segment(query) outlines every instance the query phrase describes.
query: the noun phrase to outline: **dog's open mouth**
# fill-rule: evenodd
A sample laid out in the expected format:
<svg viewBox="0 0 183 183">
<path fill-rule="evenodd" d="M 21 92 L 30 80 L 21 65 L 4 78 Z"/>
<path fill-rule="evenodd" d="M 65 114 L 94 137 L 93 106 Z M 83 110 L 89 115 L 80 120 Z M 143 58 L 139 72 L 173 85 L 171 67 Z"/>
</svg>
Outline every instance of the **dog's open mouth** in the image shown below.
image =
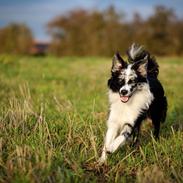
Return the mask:
<svg viewBox="0 0 183 183">
<path fill-rule="evenodd" d="M 124 103 L 128 102 L 129 98 L 129 96 L 120 96 L 121 101 Z"/>
</svg>

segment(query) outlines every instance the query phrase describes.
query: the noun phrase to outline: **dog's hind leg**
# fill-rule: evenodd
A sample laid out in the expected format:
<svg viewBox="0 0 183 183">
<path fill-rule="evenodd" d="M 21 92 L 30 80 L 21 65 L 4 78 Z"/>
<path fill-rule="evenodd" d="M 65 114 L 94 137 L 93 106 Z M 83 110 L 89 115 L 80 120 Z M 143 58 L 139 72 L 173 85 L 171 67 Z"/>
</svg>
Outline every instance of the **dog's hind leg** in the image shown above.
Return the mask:
<svg viewBox="0 0 183 183">
<path fill-rule="evenodd" d="M 154 103 L 151 108 L 150 113 L 150 117 L 152 120 L 152 121 L 154 128 L 154 136 L 157 141 L 159 138 L 160 127 L 160 123 L 165 121 L 166 117 L 167 107 L 167 100 L 165 96 L 164 97 L 157 99 L 159 100 L 154 101 Z"/>
<path fill-rule="evenodd" d="M 152 120 L 154 127 L 154 133 L 153 133 L 156 140 L 160 139 L 159 138 L 160 126 L 160 121 L 158 120 Z"/>
<path fill-rule="evenodd" d="M 154 110 L 151 114 L 151 117 L 154 128 L 154 130 L 153 134 L 155 138 L 155 140 L 158 140 L 159 138 L 160 129 L 160 125 L 162 117 L 161 111 L 155 111 L 154 113 Z"/>
</svg>

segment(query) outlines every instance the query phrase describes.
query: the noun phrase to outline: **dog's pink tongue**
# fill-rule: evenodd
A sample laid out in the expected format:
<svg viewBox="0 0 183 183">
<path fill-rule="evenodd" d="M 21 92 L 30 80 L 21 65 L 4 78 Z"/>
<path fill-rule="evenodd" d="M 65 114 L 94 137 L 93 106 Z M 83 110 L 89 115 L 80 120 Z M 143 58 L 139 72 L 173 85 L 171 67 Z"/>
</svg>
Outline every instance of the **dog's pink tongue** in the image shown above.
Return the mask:
<svg viewBox="0 0 183 183">
<path fill-rule="evenodd" d="M 122 102 L 127 102 L 129 98 L 128 96 L 121 96 L 120 98 Z"/>
</svg>

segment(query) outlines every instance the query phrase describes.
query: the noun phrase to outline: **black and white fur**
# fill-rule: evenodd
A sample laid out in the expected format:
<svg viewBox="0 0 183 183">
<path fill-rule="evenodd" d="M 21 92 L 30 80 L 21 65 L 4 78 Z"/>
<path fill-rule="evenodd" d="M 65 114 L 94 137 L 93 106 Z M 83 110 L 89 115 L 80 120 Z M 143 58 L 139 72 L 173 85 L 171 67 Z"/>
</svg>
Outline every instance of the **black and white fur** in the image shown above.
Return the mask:
<svg viewBox="0 0 183 183">
<path fill-rule="evenodd" d="M 110 110 L 109 117 L 107 123 L 108 130 L 106 134 L 104 146 L 100 162 L 104 162 L 107 158 L 107 153 L 112 153 L 116 151 L 121 145 L 125 144 L 128 139 L 133 135 L 136 139 L 137 143 L 140 127 L 143 120 L 147 118 L 151 119 L 154 126 L 154 134 L 155 138 L 159 138 L 160 122 L 164 122 L 166 117 L 167 107 L 167 102 L 162 85 L 157 78 L 159 71 L 159 66 L 155 60 L 143 47 L 136 44 L 132 44 L 127 53 L 128 57 L 128 63 L 124 61 L 118 53 L 113 58 L 111 73 L 111 77 L 108 81 Z"/>
</svg>

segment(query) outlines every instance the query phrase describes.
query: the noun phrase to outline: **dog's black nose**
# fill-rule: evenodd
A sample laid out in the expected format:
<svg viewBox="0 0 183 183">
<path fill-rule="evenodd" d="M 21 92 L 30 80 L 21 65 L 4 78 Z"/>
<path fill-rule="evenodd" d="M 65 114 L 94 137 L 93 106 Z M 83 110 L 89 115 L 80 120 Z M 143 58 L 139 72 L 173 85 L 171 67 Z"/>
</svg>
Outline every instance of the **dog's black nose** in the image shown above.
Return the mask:
<svg viewBox="0 0 183 183">
<path fill-rule="evenodd" d="M 120 93 L 123 95 L 125 95 L 129 92 L 127 90 L 123 89 L 124 90 L 120 90 Z"/>
</svg>

